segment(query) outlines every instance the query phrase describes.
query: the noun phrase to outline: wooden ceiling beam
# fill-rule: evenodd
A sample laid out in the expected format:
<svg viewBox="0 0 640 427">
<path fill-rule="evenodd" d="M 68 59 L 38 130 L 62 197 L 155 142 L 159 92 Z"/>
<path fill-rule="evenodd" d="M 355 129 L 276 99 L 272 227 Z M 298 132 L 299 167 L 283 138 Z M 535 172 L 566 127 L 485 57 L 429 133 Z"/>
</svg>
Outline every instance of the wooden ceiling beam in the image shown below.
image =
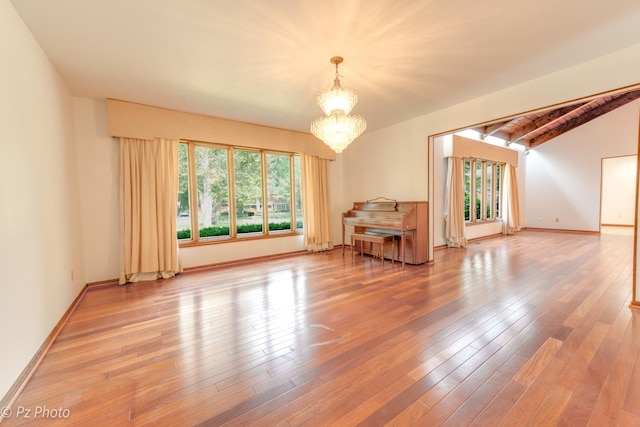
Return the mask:
<svg viewBox="0 0 640 427">
<path fill-rule="evenodd" d="M 637 90 L 616 96 L 609 101 L 595 107 L 575 117 L 569 119 L 559 125 L 540 135 L 530 139 L 529 143 L 531 147 L 535 147 L 556 137 L 572 129 L 614 110 L 628 103 L 640 98 L 640 90 Z"/>
<path fill-rule="evenodd" d="M 506 121 L 498 123 L 493 124 L 485 127 L 483 134 L 485 137 L 490 136 L 496 136 L 496 134 L 500 132 L 505 126 L 507 126 L 513 122 L 515 120 L 508 120 L 510 121 Z"/>
<path fill-rule="evenodd" d="M 542 116 L 534 119 L 528 124 L 519 129 L 519 130 L 511 135 L 510 142 L 522 142 L 521 139 L 528 143 L 528 137 L 533 133 L 538 131 L 542 128 L 549 127 L 559 120 L 563 117 L 582 107 L 586 103 L 581 103 L 552 110 Z"/>
</svg>

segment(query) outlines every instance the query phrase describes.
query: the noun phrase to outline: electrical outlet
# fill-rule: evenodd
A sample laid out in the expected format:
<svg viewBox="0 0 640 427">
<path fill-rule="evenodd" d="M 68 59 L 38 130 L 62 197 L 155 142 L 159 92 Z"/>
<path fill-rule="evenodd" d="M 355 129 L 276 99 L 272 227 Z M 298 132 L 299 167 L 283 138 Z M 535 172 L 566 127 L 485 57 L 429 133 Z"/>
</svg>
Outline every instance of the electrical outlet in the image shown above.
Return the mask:
<svg viewBox="0 0 640 427">
<path fill-rule="evenodd" d="M 70 271 L 70 278 L 73 283 L 74 280 L 74 271 L 72 268 Z"/>
<path fill-rule="evenodd" d="M 555 219 L 556 224 L 557 223 L 559 223 L 559 219 L 557 216 Z"/>
</svg>

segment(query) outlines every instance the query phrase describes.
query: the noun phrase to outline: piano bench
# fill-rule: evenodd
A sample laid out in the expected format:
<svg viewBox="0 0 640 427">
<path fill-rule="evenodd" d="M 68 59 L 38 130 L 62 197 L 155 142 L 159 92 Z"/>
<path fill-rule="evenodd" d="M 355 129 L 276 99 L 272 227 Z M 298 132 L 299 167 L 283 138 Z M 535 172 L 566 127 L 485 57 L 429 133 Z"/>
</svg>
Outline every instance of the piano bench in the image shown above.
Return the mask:
<svg viewBox="0 0 640 427">
<path fill-rule="evenodd" d="M 354 257 L 354 249 L 359 241 L 360 243 L 360 254 L 363 255 L 364 251 L 364 243 L 367 242 L 372 244 L 372 253 L 373 251 L 373 244 L 377 244 L 380 245 L 380 257 L 382 265 L 384 264 L 384 246 L 385 242 L 391 242 L 392 246 L 391 259 L 393 265 L 397 249 L 396 240 L 399 237 L 393 234 L 373 233 L 353 233 L 351 236 L 351 256 Z"/>
</svg>

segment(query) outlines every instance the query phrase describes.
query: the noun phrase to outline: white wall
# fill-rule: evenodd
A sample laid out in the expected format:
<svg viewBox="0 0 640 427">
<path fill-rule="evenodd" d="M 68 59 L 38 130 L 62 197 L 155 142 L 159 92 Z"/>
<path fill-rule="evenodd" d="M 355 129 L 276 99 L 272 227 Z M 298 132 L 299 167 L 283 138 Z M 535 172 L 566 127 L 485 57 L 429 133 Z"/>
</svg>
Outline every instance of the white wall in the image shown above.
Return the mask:
<svg viewBox="0 0 640 427">
<path fill-rule="evenodd" d="M 363 201 L 379 197 L 408 201 L 421 201 L 428 200 L 427 186 L 428 182 L 428 145 L 429 128 L 417 119 L 360 136 L 342 153 L 344 169 L 344 197 L 343 206 L 347 209 L 356 201 Z"/>
<path fill-rule="evenodd" d="M 19 376 L 83 287 L 85 281 L 80 223 L 75 151 L 73 136 L 71 95 L 51 64 L 8 0 L 0 0 L 0 109 L 0 151 L 0 269 L 2 276 L 0 283 L 0 397 L 4 396 Z"/>
<path fill-rule="evenodd" d="M 78 181 L 80 196 L 81 227 L 83 238 L 83 249 L 86 254 L 85 261 L 86 281 L 90 283 L 119 278 L 120 259 L 119 244 L 120 239 L 119 218 L 119 196 L 118 192 L 119 174 L 119 151 L 117 142 L 109 135 L 106 108 L 106 102 L 101 100 L 92 100 L 75 97 L 73 101 L 78 163 Z"/>
<path fill-rule="evenodd" d="M 429 193 L 427 147 L 429 136 L 443 134 L 489 121 L 512 116 L 540 108 L 640 83 L 637 71 L 640 67 L 640 44 L 629 48 L 484 96 L 415 118 L 377 131 L 366 132 L 343 152 L 344 176 L 344 198 L 340 204 L 346 207 L 356 200 L 364 200 L 381 195 L 401 200 L 428 200 Z M 525 170 L 519 165 L 518 174 L 521 189 L 525 180 L 521 175 Z M 525 209 L 531 201 L 521 200 L 521 209 Z"/>
<path fill-rule="evenodd" d="M 434 236 L 434 247 L 446 246 L 445 225 L 444 215 L 446 194 L 445 193 L 448 168 L 448 160 L 444 154 L 444 145 L 452 140 L 452 136 L 448 135 L 435 138 L 434 143 L 433 158 L 433 171 L 434 189 L 433 200 L 431 201 L 432 207 L 434 228 L 433 232 Z"/>
<path fill-rule="evenodd" d="M 635 221 L 636 176 L 637 172 L 637 155 L 607 158 L 602 159 L 602 169 L 601 214 L 600 223 L 606 225 L 612 225 L 633 226 Z"/>
<path fill-rule="evenodd" d="M 441 134 L 509 116 L 626 86 L 640 83 L 637 71 L 640 67 L 640 44 L 627 49 L 481 97 L 437 111 L 376 131 L 366 132 L 344 151 L 345 198 L 341 205 L 349 206 L 352 201 L 366 199 L 381 195 L 402 200 L 427 200 L 428 194 L 427 146 L 428 136 Z"/>
<path fill-rule="evenodd" d="M 591 231 L 599 231 L 600 222 L 601 170 L 602 158 L 635 154 L 637 149 L 638 133 L 638 122 L 640 114 L 640 99 L 583 125 L 531 150 L 527 158 L 525 227 Z"/>
</svg>

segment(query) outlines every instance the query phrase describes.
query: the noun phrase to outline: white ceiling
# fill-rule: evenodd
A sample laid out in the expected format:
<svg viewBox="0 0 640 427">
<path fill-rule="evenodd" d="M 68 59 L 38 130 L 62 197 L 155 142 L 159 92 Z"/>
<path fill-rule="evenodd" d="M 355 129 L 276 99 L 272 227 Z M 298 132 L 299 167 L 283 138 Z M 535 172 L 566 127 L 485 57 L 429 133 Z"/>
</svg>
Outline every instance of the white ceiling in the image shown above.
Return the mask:
<svg viewBox="0 0 640 427">
<path fill-rule="evenodd" d="M 369 131 L 393 124 L 621 49 L 640 43 L 640 0 L 484 0 L 54 0 L 10 0 L 75 96 L 101 99 L 112 98 L 283 128 L 308 132 L 310 122 L 322 113 L 314 100 L 318 92 L 331 87 L 335 70 L 329 59 L 337 54 L 346 58 L 340 69 L 342 86 L 357 90 L 361 99 L 353 111 L 367 118 Z"/>
</svg>

